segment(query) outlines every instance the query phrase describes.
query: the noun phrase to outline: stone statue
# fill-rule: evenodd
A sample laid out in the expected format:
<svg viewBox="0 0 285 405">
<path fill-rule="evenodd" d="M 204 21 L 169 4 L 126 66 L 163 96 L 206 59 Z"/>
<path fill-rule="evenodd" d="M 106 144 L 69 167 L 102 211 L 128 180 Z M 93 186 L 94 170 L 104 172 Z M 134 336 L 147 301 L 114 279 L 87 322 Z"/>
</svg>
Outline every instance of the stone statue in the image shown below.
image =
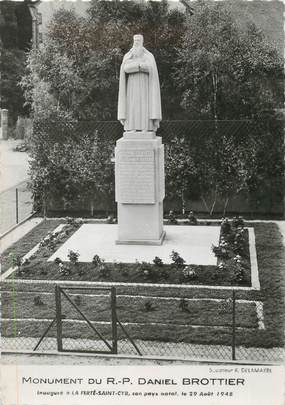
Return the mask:
<svg viewBox="0 0 285 405">
<path fill-rule="evenodd" d="M 156 63 L 154 57 L 150 52 L 143 47 L 143 35 L 134 35 L 133 40 L 133 46 L 129 52 L 124 56 L 120 71 L 118 106 L 118 119 L 124 127 L 125 131 L 156 131 L 161 120 L 161 104 L 159 78 Z"/>
</svg>

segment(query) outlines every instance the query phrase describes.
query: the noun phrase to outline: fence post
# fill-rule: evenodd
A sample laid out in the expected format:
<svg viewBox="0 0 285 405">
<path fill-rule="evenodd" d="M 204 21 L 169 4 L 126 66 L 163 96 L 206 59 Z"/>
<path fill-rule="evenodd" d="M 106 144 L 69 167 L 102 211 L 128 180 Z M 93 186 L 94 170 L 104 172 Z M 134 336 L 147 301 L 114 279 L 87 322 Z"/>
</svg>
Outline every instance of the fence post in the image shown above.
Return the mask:
<svg viewBox="0 0 285 405">
<path fill-rule="evenodd" d="M 61 304 L 61 290 L 59 286 L 57 285 L 56 284 L 55 291 L 56 310 L 56 314 L 57 334 L 57 347 L 58 351 L 62 351 L 62 323 Z"/>
<path fill-rule="evenodd" d="M 117 340 L 117 323 L 116 304 L 116 289 L 115 287 L 111 287 L 111 302 L 112 322 L 112 350 L 113 354 L 117 354 L 118 353 Z"/>
<path fill-rule="evenodd" d="M 232 294 L 232 360 L 236 360 L 236 293 L 233 289 Z"/>
<path fill-rule="evenodd" d="M 16 224 L 20 223 L 19 222 L 19 214 L 18 199 L 18 188 L 16 188 Z"/>
</svg>

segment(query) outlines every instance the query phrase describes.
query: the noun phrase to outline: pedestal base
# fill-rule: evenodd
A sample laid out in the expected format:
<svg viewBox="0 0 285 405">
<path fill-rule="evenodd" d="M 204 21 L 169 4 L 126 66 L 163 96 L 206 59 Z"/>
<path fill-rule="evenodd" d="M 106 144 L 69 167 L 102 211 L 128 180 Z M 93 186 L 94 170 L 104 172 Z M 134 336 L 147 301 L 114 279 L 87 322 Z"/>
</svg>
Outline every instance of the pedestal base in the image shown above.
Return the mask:
<svg viewBox="0 0 285 405">
<path fill-rule="evenodd" d="M 161 245 L 165 235 L 163 231 L 163 209 L 164 187 L 164 151 L 160 136 L 156 138 L 155 133 L 150 132 L 148 133 L 124 133 L 124 137 L 117 141 L 115 152 L 116 200 L 118 204 L 118 238 L 115 244 L 120 244 Z"/>
<path fill-rule="evenodd" d="M 130 239 L 132 240 L 126 240 L 120 239 L 122 240 L 116 240 L 116 244 L 119 245 L 153 245 L 158 246 L 162 245 L 166 235 L 166 233 L 167 232 L 163 231 L 160 238 L 156 240 L 147 239 L 145 240 L 139 239 L 141 240 Z"/>
</svg>

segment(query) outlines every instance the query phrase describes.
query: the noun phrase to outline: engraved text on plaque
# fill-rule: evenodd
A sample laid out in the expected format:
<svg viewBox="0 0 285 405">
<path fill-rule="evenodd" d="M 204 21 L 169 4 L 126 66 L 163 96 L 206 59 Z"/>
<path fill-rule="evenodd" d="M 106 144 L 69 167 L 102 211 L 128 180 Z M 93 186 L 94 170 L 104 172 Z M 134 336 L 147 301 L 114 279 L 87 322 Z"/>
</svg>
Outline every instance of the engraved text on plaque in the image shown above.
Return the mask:
<svg viewBox="0 0 285 405">
<path fill-rule="evenodd" d="M 116 200 L 121 203 L 140 204 L 155 204 L 155 173 L 154 150 L 136 149 L 128 149 L 126 150 L 118 150 L 116 154 Z"/>
</svg>

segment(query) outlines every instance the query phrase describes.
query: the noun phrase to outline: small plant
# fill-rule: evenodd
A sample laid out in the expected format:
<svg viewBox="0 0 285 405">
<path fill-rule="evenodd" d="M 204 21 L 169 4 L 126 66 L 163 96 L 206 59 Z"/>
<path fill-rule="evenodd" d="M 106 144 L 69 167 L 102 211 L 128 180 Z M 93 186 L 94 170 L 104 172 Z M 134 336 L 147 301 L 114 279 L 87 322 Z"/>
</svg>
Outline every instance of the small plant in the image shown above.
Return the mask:
<svg viewBox="0 0 285 405">
<path fill-rule="evenodd" d="M 60 265 L 58 264 L 63 263 L 61 259 L 58 257 L 57 256 L 54 260 L 55 264 Z"/>
<path fill-rule="evenodd" d="M 151 301 L 146 301 L 144 305 L 144 308 L 146 312 L 150 312 L 155 310 L 155 307 Z"/>
<path fill-rule="evenodd" d="M 70 217 L 66 217 L 66 223 L 71 226 L 74 226 L 75 224 L 75 218 Z"/>
<path fill-rule="evenodd" d="M 100 277 L 105 278 L 109 278 L 111 274 L 111 270 L 110 269 L 106 264 L 102 263 L 99 267 L 99 273 Z"/>
<path fill-rule="evenodd" d="M 34 300 L 34 305 L 39 306 L 45 305 L 44 304 L 44 303 L 41 298 L 40 296 L 35 296 L 33 302 Z"/>
<path fill-rule="evenodd" d="M 234 269 L 234 276 L 235 280 L 239 283 L 243 283 L 245 280 L 245 272 L 243 268 L 240 264 L 237 264 Z"/>
<path fill-rule="evenodd" d="M 179 302 L 179 308 L 180 308 L 182 312 L 190 312 L 188 307 L 188 303 L 185 298 L 182 298 Z"/>
<path fill-rule="evenodd" d="M 197 225 L 198 222 L 196 217 L 193 212 L 194 211 L 190 211 L 187 218 L 188 219 L 188 223 L 191 225 Z"/>
<path fill-rule="evenodd" d="M 225 218 L 222 220 L 221 227 L 221 234 L 224 235 L 229 235 L 231 232 L 231 225 L 228 219 L 229 218 Z"/>
<path fill-rule="evenodd" d="M 60 274 L 64 276 L 67 276 L 71 274 L 71 270 L 70 270 L 69 266 L 66 265 L 62 263 L 58 263 L 60 264 L 58 265 Z"/>
<path fill-rule="evenodd" d="M 242 216 L 235 216 L 232 221 L 232 225 L 237 228 L 239 227 L 244 228 L 245 225 L 244 220 Z"/>
<path fill-rule="evenodd" d="M 177 220 L 175 216 L 173 211 L 171 210 L 170 210 L 168 215 L 168 219 L 167 223 L 170 224 L 177 224 Z"/>
<path fill-rule="evenodd" d="M 195 269 L 190 266 L 185 267 L 182 271 L 183 277 L 188 280 L 193 280 L 197 278 L 197 275 Z"/>
<path fill-rule="evenodd" d="M 92 260 L 92 263 L 95 267 L 96 268 L 102 265 L 103 261 L 104 263 L 103 259 L 100 258 L 99 255 L 95 254 Z"/>
<path fill-rule="evenodd" d="M 68 257 L 69 261 L 75 266 L 77 266 L 78 262 L 78 259 L 80 255 L 79 253 L 71 250 L 69 250 Z"/>
<path fill-rule="evenodd" d="M 158 276 L 158 272 L 157 272 L 152 268 L 151 264 L 146 262 L 142 262 L 140 266 L 140 271 L 145 279 L 156 280 Z"/>
<path fill-rule="evenodd" d="M 220 259 L 224 260 L 229 259 L 229 253 L 225 246 L 216 246 L 212 245 L 212 250 L 215 256 L 219 259 Z"/>
<path fill-rule="evenodd" d="M 219 268 L 217 269 L 221 271 L 226 269 L 226 267 L 225 263 L 221 261 L 218 265 L 217 268 Z"/>
<path fill-rule="evenodd" d="M 106 224 L 113 224 L 115 222 L 114 219 L 113 215 L 109 215 L 107 218 L 106 222 L 108 223 Z"/>
<path fill-rule="evenodd" d="M 180 256 L 178 252 L 176 252 L 173 250 L 170 255 L 170 257 L 175 265 L 178 267 L 183 267 L 185 263 L 185 260 Z"/>
<path fill-rule="evenodd" d="M 153 262 L 156 266 L 161 267 L 162 267 L 164 263 L 163 263 L 162 259 L 157 256 L 155 256 L 155 259 L 154 257 Z"/>
</svg>

